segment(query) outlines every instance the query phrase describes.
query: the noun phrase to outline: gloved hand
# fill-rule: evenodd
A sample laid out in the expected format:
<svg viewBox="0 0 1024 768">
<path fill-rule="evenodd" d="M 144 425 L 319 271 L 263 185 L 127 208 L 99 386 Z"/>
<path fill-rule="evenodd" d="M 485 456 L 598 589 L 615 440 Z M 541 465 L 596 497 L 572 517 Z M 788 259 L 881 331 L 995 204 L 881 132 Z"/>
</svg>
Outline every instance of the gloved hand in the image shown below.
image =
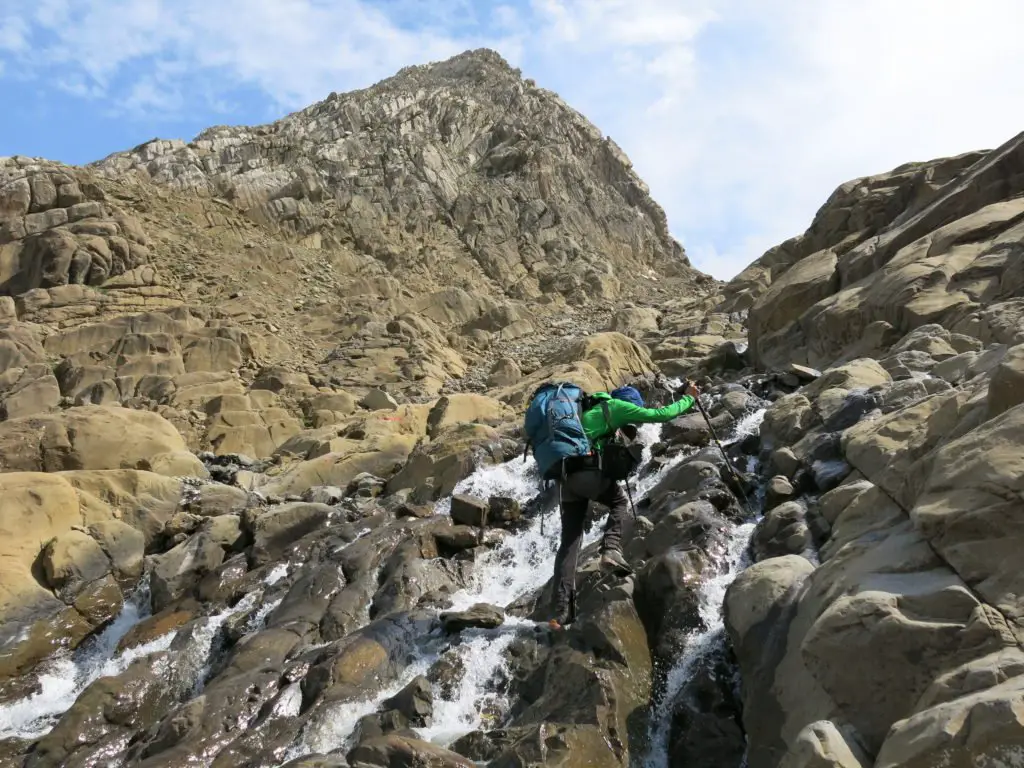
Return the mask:
<svg viewBox="0 0 1024 768">
<path fill-rule="evenodd" d="M 700 392 L 693 382 L 688 379 L 684 381 L 680 391 L 683 395 L 687 395 L 698 399 Z"/>
</svg>

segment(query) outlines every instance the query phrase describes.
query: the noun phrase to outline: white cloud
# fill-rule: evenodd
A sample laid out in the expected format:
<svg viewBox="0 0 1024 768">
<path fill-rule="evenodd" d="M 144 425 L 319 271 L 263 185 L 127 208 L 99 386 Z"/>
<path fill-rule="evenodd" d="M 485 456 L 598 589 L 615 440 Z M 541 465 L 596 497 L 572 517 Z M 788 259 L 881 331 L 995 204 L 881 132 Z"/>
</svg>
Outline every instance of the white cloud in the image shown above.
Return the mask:
<svg viewBox="0 0 1024 768">
<path fill-rule="evenodd" d="M 25 51 L 28 47 L 28 26 L 20 16 L 11 15 L 6 17 L 0 15 L 0 51 L 19 53 Z"/>
<path fill-rule="evenodd" d="M 687 2 L 635 3 L 616 9 L 623 21 L 630 15 L 638 27 L 651 28 L 636 15 L 665 21 L 665 14 L 693 9 L 695 35 L 684 45 L 662 41 L 641 52 L 647 70 L 658 78 L 631 77 L 649 107 L 641 114 L 613 103 L 587 113 L 628 152 L 697 265 L 721 278 L 731 277 L 771 245 L 803 231 L 818 208 L 838 184 L 853 177 L 882 172 L 909 160 L 922 160 L 998 145 L 1024 128 L 1024 89 L 1017 73 L 1024 71 L 1024 49 L 1015 41 L 1024 25 L 1024 6 L 1015 0 L 985 0 L 953 6 L 920 0 L 816 0 L 812 3 L 721 0 L 710 10 Z M 623 77 L 614 59 L 610 57 L 589 72 L 589 78 L 604 83 Z M 610 51 L 635 46 L 631 36 L 601 41 Z M 566 60 L 579 55 L 568 39 L 560 47 Z M 671 56 L 674 66 L 657 66 L 664 56 Z M 609 36 L 619 28 L 608 16 Z"/>
<path fill-rule="evenodd" d="M 1017 0 L 975 0 L 969 3 L 899 0 L 506 0 L 498 5 L 459 0 L 433 4 L 415 0 L 74 0 L 37 0 L 20 12 L 0 11 L 0 66 L 21 74 L 47 67 L 59 76 L 49 82 L 133 114 L 203 113 L 220 122 L 244 87 L 265 93 L 277 113 L 301 107 L 333 91 L 364 87 L 406 65 L 441 59 L 471 47 L 493 46 L 542 85 L 557 91 L 626 149 L 697 265 L 718 277 L 731 277 L 769 246 L 804 230 L 818 207 L 840 182 L 917 160 L 995 146 L 1024 128 L 1024 49 L 1017 38 L 1024 25 L 1024 5 Z"/>
</svg>

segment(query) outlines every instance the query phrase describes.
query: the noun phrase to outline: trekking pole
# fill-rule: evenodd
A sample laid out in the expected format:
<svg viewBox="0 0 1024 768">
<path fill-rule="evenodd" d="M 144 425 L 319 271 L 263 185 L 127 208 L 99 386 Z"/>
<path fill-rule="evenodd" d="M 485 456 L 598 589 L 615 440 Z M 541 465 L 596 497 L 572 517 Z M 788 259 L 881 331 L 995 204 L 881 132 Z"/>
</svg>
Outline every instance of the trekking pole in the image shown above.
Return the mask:
<svg viewBox="0 0 1024 768">
<path fill-rule="evenodd" d="M 716 446 L 721 453 L 730 472 L 737 486 L 737 489 L 742 497 L 745 509 L 750 514 L 750 503 L 744 488 L 744 483 L 726 453 L 717 435 L 710 418 L 700 399 L 699 395 L 693 399 L 705 422 Z M 683 387 L 685 389 L 688 382 L 684 382 Z"/>
</svg>

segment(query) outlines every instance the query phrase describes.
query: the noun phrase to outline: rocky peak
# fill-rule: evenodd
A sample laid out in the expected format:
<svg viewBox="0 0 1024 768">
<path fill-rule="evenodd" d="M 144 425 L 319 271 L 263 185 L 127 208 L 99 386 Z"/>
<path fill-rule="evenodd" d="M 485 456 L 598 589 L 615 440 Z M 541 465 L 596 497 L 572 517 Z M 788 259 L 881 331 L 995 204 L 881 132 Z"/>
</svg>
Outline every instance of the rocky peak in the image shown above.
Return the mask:
<svg viewBox="0 0 1024 768">
<path fill-rule="evenodd" d="M 482 48 L 433 64 L 409 67 L 370 88 L 331 96 L 265 127 L 211 127 L 189 143 L 158 140 L 102 160 L 92 167 L 107 178 L 140 178 L 178 191 L 219 198 L 252 220 L 314 248 L 348 248 L 382 263 L 396 276 L 435 285 L 464 275 L 478 290 L 528 301 L 553 292 L 579 304 L 590 298 L 614 299 L 652 269 L 708 285 L 708 278 L 691 269 L 680 245 L 669 235 L 665 213 L 651 197 L 622 149 L 553 93 L 536 87 L 495 53 Z"/>
</svg>

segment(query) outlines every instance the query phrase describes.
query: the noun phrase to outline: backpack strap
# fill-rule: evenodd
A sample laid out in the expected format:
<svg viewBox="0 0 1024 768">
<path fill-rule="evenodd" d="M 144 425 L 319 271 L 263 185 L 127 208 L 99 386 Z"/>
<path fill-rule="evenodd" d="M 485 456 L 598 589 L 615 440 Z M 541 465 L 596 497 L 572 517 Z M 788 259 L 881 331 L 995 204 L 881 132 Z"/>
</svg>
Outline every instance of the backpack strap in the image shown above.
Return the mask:
<svg viewBox="0 0 1024 768">
<path fill-rule="evenodd" d="M 606 428 L 610 430 L 603 436 L 608 437 L 613 437 L 618 431 L 618 429 L 610 429 L 611 421 L 610 408 L 607 400 L 600 400 L 600 406 L 602 409 L 606 424 Z"/>
</svg>

